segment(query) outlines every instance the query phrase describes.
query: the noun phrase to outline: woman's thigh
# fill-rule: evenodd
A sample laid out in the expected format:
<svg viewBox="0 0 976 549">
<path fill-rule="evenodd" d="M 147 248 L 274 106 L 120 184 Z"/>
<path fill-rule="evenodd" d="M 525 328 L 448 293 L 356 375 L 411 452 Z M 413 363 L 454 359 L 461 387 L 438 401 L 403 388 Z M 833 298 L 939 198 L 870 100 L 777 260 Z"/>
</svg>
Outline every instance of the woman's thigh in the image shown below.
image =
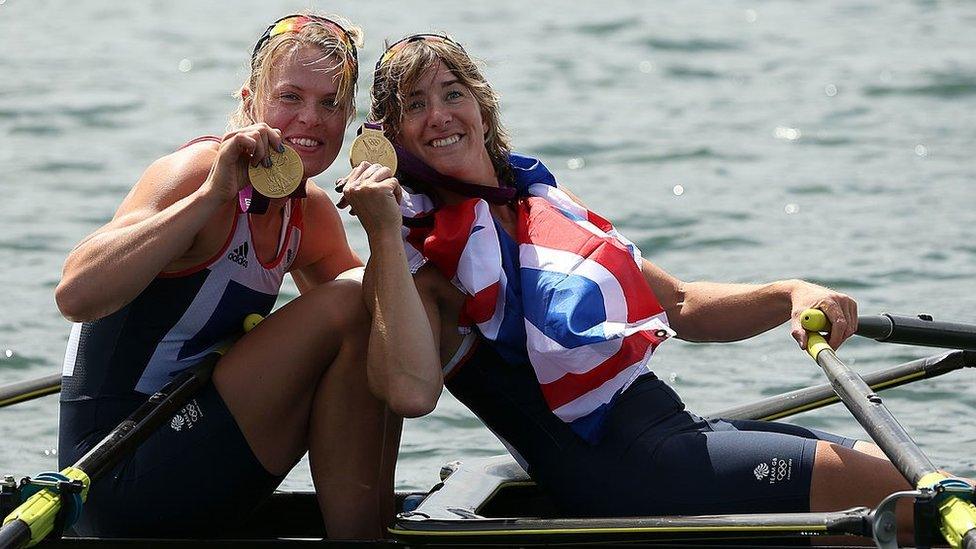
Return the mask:
<svg viewBox="0 0 976 549">
<path fill-rule="evenodd" d="M 677 433 L 658 442 L 650 449 L 641 469 L 632 480 L 630 489 L 623 483 L 621 489 L 630 499 L 628 512 L 640 514 L 700 514 L 778 512 L 805 512 L 809 510 L 809 493 L 817 443 L 816 439 L 775 432 L 729 430 L 715 431 L 706 429 Z M 639 445 L 626 457 L 633 470 Z"/>
<path fill-rule="evenodd" d="M 294 300 L 272 314 L 234 344 L 215 369 L 213 381 L 255 453 L 267 469 L 276 473 L 286 472 L 306 451 L 309 416 L 312 404 L 328 369 L 342 362 L 344 368 L 362 369 L 361 383 L 365 384 L 365 352 L 369 330 L 369 319 L 362 302 L 360 284 L 349 279 L 322 285 Z"/>
</svg>

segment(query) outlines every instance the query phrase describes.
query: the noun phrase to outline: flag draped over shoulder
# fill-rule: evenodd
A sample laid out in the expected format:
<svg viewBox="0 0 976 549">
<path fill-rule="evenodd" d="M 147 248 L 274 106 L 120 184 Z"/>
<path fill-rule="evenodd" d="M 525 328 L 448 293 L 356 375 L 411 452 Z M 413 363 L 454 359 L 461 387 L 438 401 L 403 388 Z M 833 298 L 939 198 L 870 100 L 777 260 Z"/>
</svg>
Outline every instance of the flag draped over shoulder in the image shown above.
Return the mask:
<svg viewBox="0 0 976 549">
<path fill-rule="evenodd" d="M 406 192 L 400 208 L 405 218 L 433 217 L 433 224 L 405 223 L 404 239 L 411 270 L 415 272 L 428 261 L 467 296 L 458 323 L 463 331 L 476 327 L 489 344 L 525 350 L 549 408 L 583 438 L 593 444 L 600 439 L 602 423 L 616 397 L 639 376 L 650 372 L 647 364 L 656 346 L 673 335 L 663 310 L 641 274 L 641 252 L 605 219 L 581 206 L 558 188 L 552 174 L 537 160 L 514 154 L 510 155 L 517 188 L 517 260 L 504 262 L 501 228 L 493 221 L 487 201 L 477 198 L 436 208 L 428 196 Z M 513 284 L 521 290 L 518 296 L 507 290 Z"/>
</svg>

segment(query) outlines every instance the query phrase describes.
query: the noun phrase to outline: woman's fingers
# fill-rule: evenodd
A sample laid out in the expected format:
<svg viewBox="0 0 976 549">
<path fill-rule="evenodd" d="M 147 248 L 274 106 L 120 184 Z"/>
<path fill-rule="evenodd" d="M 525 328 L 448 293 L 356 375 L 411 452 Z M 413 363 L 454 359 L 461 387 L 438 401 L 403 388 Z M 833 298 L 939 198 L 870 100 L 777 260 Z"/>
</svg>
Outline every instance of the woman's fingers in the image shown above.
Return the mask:
<svg viewBox="0 0 976 549">
<path fill-rule="evenodd" d="M 225 134 L 223 138 L 225 142 L 230 141 L 248 145 L 239 151 L 241 155 L 247 158 L 249 165 L 254 166 L 263 165 L 269 168 L 272 164 L 271 151 L 284 152 L 284 142 L 281 131 L 264 123 L 257 123 Z"/>
<path fill-rule="evenodd" d="M 835 300 L 830 300 L 821 304 L 819 308 L 825 313 L 831 324 L 828 343 L 833 349 L 837 349 L 843 343 L 847 336 L 849 324 L 848 318 L 843 307 Z"/>
<path fill-rule="evenodd" d="M 208 187 L 218 194 L 222 199 L 230 200 L 249 182 L 247 167 L 262 165 L 272 167 L 271 150 L 283 151 L 283 141 L 281 132 L 263 123 L 243 127 L 227 133 L 223 137 L 213 169 L 208 179 Z"/>
<path fill-rule="evenodd" d="M 854 299 L 849 299 L 847 310 L 847 314 L 849 319 L 848 333 L 846 335 L 847 339 L 856 333 L 858 326 L 858 312 L 857 303 Z"/>
<path fill-rule="evenodd" d="M 808 335 L 805 329 L 802 327 L 800 319 L 800 314 L 794 314 L 791 319 L 791 335 L 798 343 L 801 349 L 806 349 L 807 345 L 807 339 Z"/>
<path fill-rule="evenodd" d="M 802 348 L 806 348 L 808 337 L 799 320 L 804 310 L 811 308 L 822 310 L 830 323 L 828 343 L 832 348 L 837 349 L 843 342 L 854 334 L 857 328 L 857 302 L 849 296 L 827 288 L 804 282 L 797 287 L 792 296 L 791 334 Z"/>
</svg>

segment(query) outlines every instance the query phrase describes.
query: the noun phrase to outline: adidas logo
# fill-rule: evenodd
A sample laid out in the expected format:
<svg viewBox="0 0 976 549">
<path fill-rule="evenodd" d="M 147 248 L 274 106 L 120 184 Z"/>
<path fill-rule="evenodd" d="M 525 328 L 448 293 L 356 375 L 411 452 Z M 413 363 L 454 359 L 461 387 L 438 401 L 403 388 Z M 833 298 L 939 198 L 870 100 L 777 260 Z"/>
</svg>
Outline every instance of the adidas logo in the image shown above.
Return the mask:
<svg viewBox="0 0 976 549">
<path fill-rule="evenodd" d="M 246 268 L 248 265 L 247 255 L 248 257 L 249 246 L 247 240 L 228 254 L 227 258 L 232 261 Z"/>
</svg>

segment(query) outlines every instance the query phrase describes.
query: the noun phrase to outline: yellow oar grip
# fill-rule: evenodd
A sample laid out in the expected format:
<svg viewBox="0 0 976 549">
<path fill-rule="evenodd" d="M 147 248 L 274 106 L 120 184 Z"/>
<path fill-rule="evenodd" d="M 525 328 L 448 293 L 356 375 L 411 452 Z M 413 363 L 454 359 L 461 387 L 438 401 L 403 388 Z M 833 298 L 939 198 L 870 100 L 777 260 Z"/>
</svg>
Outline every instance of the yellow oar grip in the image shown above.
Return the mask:
<svg viewBox="0 0 976 549">
<path fill-rule="evenodd" d="M 826 341 L 825 338 L 818 333 L 812 332 L 808 332 L 807 350 L 808 354 L 816 361 L 819 353 L 825 350 L 833 350 Z"/>
<path fill-rule="evenodd" d="M 824 312 L 818 309 L 806 309 L 801 315 L 801 325 L 805 330 L 815 332 L 821 332 L 829 330 L 830 326 L 830 322 Z"/>
<path fill-rule="evenodd" d="M 815 309 L 807 309 L 800 315 L 801 325 L 808 333 L 807 351 L 816 362 L 819 353 L 824 350 L 831 348 L 820 332 L 829 330 L 830 324 L 825 314 L 821 310 Z"/>
<path fill-rule="evenodd" d="M 956 548 L 961 547 L 963 535 L 976 527 L 976 507 L 971 503 L 955 496 L 949 496 L 938 504 L 938 509 L 941 519 L 939 527 L 941 533 L 951 547 Z M 934 472 L 922 477 L 917 484 L 918 488 L 930 488 L 943 479 L 948 478 L 944 473 Z"/>
<path fill-rule="evenodd" d="M 26 547 L 30 547 L 39 543 L 47 537 L 52 531 L 59 512 L 62 506 L 60 494 L 51 489 L 44 488 L 30 497 L 13 511 L 4 519 L 3 524 L 19 519 L 29 526 L 31 533 L 31 538 Z M 83 484 L 81 495 L 83 502 L 87 497 L 90 484 L 90 478 L 81 470 L 73 467 L 69 467 L 61 471 L 61 474 L 73 480 L 80 480 Z"/>
</svg>

